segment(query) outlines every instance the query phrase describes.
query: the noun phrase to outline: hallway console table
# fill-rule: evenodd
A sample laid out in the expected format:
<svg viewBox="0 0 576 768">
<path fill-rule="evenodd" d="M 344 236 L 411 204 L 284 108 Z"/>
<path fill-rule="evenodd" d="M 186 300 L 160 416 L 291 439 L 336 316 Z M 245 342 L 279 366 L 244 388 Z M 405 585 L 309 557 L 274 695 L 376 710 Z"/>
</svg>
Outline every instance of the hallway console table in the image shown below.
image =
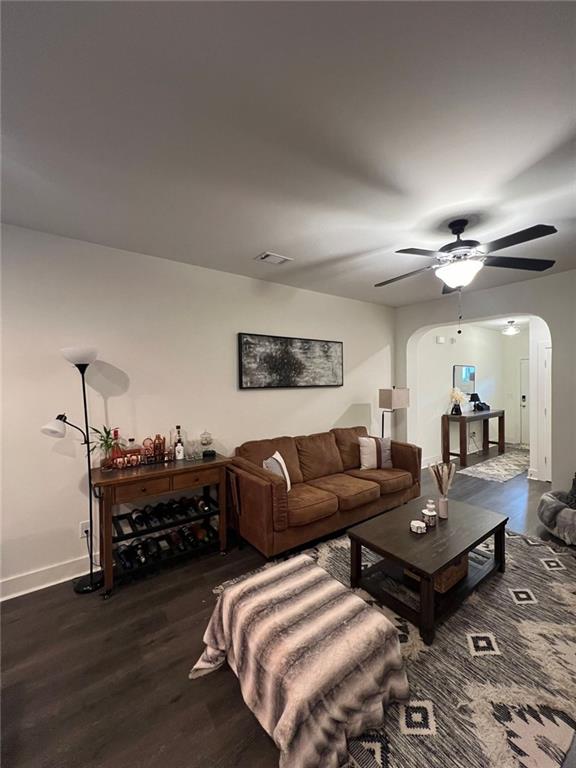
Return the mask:
<svg viewBox="0 0 576 768">
<path fill-rule="evenodd" d="M 219 524 L 218 528 L 220 551 L 224 554 L 227 544 L 227 522 L 226 471 L 229 461 L 225 456 L 216 455 L 214 459 L 186 460 L 165 464 L 142 466 L 131 469 L 104 471 L 100 469 L 93 470 L 93 489 L 99 503 L 100 559 L 104 576 L 104 595 L 108 596 L 111 592 L 114 584 L 114 567 L 113 552 L 114 538 L 113 513 L 115 505 L 137 502 L 145 502 L 152 497 L 202 488 L 205 499 L 209 496 L 211 486 L 216 486 L 218 490 Z"/>
<path fill-rule="evenodd" d="M 461 416 L 446 414 L 442 415 L 442 459 L 445 463 L 449 462 L 452 455 L 459 458 L 461 467 L 467 467 L 467 425 L 473 422 L 481 420 L 483 429 L 482 440 L 482 450 L 487 453 L 490 445 L 498 445 L 498 453 L 502 455 L 505 451 L 505 410 L 492 410 L 488 411 L 478 411 L 462 414 Z M 457 422 L 459 426 L 459 453 L 450 452 L 450 422 Z M 498 418 L 498 441 L 489 441 L 489 419 Z"/>
</svg>

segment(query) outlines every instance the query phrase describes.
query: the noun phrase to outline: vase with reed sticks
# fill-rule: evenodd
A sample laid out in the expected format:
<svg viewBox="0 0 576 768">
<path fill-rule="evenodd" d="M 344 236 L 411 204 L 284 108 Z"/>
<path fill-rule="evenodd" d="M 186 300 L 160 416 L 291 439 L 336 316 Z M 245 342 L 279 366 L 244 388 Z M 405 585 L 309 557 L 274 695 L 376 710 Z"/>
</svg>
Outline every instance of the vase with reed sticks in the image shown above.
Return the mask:
<svg viewBox="0 0 576 768">
<path fill-rule="evenodd" d="M 441 519 L 448 519 L 448 493 L 454 478 L 456 470 L 455 464 L 451 462 L 441 463 L 432 464 L 428 467 L 440 495 L 438 507 L 438 517 Z"/>
</svg>

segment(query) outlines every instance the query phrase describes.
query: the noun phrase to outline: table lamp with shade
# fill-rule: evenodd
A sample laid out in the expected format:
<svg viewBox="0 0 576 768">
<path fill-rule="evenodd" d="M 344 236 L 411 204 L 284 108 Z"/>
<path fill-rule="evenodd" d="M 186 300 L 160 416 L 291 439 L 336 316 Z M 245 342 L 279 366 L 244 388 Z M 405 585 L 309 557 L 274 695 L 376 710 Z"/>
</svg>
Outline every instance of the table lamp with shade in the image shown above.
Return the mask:
<svg viewBox="0 0 576 768">
<path fill-rule="evenodd" d="M 71 427 L 80 432 L 83 437 L 83 443 L 86 447 L 86 454 L 88 477 L 89 518 L 89 535 L 87 543 L 89 558 L 89 573 L 77 579 L 73 582 L 74 591 L 81 594 L 91 593 L 101 588 L 103 579 L 101 571 L 94 573 L 93 550 L 93 503 L 91 457 L 90 435 L 85 378 L 86 369 L 97 359 L 97 350 L 91 347 L 68 347 L 61 350 L 64 357 L 77 368 L 81 376 L 84 417 L 84 429 L 69 421 L 64 413 L 58 415 L 40 429 L 42 433 L 54 438 L 63 438 L 66 433 L 66 426 Z"/>
<path fill-rule="evenodd" d="M 379 406 L 382 410 L 382 437 L 384 437 L 385 417 L 386 411 L 391 413 L 397 410 L 409 408 L 409 389 L 392 387 L 391 389 L 379 389 Z"/>
</svg>

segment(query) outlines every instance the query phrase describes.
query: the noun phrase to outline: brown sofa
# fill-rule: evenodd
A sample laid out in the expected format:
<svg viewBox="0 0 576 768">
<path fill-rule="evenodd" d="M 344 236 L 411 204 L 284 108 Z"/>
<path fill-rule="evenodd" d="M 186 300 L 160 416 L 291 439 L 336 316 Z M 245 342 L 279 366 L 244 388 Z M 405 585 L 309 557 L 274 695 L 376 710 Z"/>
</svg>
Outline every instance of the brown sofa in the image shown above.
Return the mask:
<svg viewBox="0 0 576 768">
<path fill-rule="evenodd" d="M 329 432 L 297 437 L 284 437 L 246 442 L 237 449 L 231 468 L 232 489 L 240 535 L 265 555 L 269 557 L 353 525 L 420 496 L 421 448 L 410 444 L 392 441 L 391 446 L 393 469 L 361 470 L 358 437 L 368 435 L 365 427 L 333 429 Z M 261 463 L 277 450 L 283 455 L 293 487 L 289 493 L 284 479 L 264 469 Z"/>
</svg>

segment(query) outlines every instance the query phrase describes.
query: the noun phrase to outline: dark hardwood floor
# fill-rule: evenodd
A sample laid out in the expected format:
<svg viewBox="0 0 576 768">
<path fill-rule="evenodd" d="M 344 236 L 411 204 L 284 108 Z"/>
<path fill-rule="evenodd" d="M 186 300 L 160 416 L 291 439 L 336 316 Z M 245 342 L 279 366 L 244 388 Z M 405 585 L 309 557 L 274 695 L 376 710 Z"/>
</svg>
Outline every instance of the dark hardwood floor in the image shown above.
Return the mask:
<svg viewBox="0 0 576 768">
<path fill-rule="evenodd" d="M 219 583 L 261 565 L 265 560 L 249 546 L 242 550 L 234 549 L 224 557 L 216 554 L 118 589 L 107 603 L 97 595 L 80 596 L 73 593 L 69 584 L 62 584 L 6 602 L 3 606 L 2 683 L 2 767 L 12 768 L 274 768 L 279 763 L 276 748 L 243 703 L 235 676 L 227 667 L 195 681 L 188 681 L 188 672 L 202 650 L 202 636 L 216 599 L 211 590 Z M 527 481 L 523 475 L 502 485 L 458 474 L 450 496 L 509 515 L 509 528 L 535 536 L 542 533 L 535 516 L 537 499 L 550 484 Z M 435 495 L 427 470 L 423 471 L 423 496 Z"/>
</svg>

